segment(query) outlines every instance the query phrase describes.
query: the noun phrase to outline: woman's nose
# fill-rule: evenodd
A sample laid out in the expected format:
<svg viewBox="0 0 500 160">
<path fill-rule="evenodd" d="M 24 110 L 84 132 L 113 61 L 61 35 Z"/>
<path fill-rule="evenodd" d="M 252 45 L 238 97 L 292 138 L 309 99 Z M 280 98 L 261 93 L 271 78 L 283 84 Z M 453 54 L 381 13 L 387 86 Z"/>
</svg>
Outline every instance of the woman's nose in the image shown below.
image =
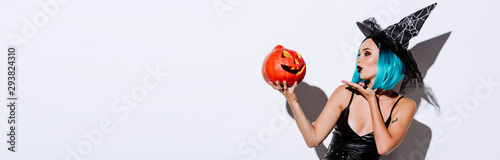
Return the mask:
<svg viewBox="0 0 500 160">
<path fill-rule="evenodd" d="M 361 62 L 361 56 L 357 58 L 356 62 L 359 63 Z"/>
</svg>

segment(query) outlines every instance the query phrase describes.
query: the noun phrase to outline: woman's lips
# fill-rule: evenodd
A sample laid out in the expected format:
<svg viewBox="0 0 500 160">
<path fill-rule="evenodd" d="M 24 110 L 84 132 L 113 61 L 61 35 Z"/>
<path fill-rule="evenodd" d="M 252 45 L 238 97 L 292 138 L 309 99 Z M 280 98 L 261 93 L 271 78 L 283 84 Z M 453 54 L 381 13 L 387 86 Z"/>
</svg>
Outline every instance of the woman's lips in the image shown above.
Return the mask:
<svg viewBox="0 0 500 160">
<path fill-rule="evenodd" d="M 363 68 L 359 66 L 357 66 L 357 70 L 359 74 Z"/>
</svg>

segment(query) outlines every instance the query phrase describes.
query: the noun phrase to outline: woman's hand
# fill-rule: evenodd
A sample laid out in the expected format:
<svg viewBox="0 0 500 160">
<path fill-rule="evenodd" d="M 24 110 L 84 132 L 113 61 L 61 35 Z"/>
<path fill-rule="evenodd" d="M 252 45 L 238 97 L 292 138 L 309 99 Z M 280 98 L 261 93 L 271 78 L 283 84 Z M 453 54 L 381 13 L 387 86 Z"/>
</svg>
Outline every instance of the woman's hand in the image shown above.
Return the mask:
<svg viewBox="0 0 500 160">
<path fill-rule="evenodd" d="M 375 91 L 368 87 L 365 89 L 363 86 L 366 84 L 362 82 L 359 82 L 359 84 L 353 83 L 348 81 L 342 80 L 342 83 L 344 83 L 350 86 L 360 92 L 365 99 L 370 102 L 370 101 L 374 100 L 373 102 L 377 101 L 376 100 L 376 96 Z"/>
<path fill-rule="evenodd" d="M 276 81 L 276 84 L 273 83 L 269 81 L 268 84 L 272 86 L 275 90 L 277 90 L 284 95 L 287 100 L 288 101 L 290 102 L 298 100 L 294 92 L 295 89 L 297 85 L 297 82 L 295 82 L 293 86 L 289 88 L 288 88 L 286 80 L 285 82 L 284 80 L 283 85 L 280 85 L 279 81 Z"/>
</svg>

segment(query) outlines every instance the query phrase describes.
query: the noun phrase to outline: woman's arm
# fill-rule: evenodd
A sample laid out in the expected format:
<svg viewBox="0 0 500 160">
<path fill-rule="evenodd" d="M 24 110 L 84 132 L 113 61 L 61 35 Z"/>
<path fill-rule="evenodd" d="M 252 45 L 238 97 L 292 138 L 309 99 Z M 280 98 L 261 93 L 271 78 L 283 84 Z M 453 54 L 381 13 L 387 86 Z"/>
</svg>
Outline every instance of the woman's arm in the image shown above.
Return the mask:
<svg viewBox="0 0 500 160">
<path fill-rule="evenodd" d="M 301 133 L 308 147 L 312 148 L 320 144 L 327 136 L 331 132 L 339 117 L 342 110 L 342 103 L 344 103 L 350 94 L 346 92 L 348 92 L 345 88 L 347 85 L 340 86 L 333 92 L 323 110 L 320 115 L 317 119 L 313 125 L 306 117 L 297 100 L 294 90 L 297 85 L 296 82 L 291 88 L 287 88 L 286 82 L 285 81 L 282 89 L 278 82 L 276 82 L 277 86 L 269 82 L 269 84 L 273 86 L 273 88 L 277 90 L 284 89 L 282 93 L 287 100 L 293 113 L 294 118 Z"/>
<path fill-rule="evenodd" d="M 386 155 L 393 151 L 402 141 L 410 125 L 416 111 L 416 105 L 414 101 L 410 99 L 406 98 L 402 98 L 396 107 L 397 111 L 392 118 L 392 124 L 386 129 L 385 123 L 381 114 L 375 94 L 375 93 L 371 88 L 364 89 L 361 87 L 365 83 L 356 84 L 351 82 L 345 81 L 341 81 L 353 87 L 360 92 L 363 96 L 367 100 L 369 104 L 372 121 L 374 136 L 376 143 L 377 150 L 380 155 Z"/>
<path fill-rule="evenodd" d="M 410 99 L 406 98 L 402 98 L 397 105 L 398 111 L 392 117 L 389 127 L 390 128 L 386 128 L 385 123 L 382 117 L 380 110 L 376 101 L 372 100 L 369 102 L 370 106 L 370 110 L 372 119 L 373 130 L 377 148 L 378 153 L 381 155 L 386 155 L 393 151 L 402 141 L 410 125 L 416 111 L 416 106 L 414 101 Z"/>
</svg>

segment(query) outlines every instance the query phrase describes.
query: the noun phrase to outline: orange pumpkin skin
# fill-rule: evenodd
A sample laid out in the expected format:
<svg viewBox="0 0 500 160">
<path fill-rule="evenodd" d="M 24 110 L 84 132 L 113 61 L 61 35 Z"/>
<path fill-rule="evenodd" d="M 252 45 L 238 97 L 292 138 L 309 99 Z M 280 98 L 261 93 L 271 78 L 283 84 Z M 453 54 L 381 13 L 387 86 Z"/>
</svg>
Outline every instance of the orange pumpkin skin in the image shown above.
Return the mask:
<svg viewBox="0 0 500 160">
<path fill-rule="evenodd" d="M 283 81 L 287 81 L 287 86 L 289 87 L 293 86 L 294 82 L 300 83 L 305 76 L 306 70 L 306 65 L 304 60 L 302 56 L 293 50 L 287 49 L 280 45 L 277 45 L 266 57 L 263 63 L 262 70 L 262 74 L 267 83 L 270 81 L 275 84 L 278 80 L 282 86 L 283 85 Z"/>
</svg>

